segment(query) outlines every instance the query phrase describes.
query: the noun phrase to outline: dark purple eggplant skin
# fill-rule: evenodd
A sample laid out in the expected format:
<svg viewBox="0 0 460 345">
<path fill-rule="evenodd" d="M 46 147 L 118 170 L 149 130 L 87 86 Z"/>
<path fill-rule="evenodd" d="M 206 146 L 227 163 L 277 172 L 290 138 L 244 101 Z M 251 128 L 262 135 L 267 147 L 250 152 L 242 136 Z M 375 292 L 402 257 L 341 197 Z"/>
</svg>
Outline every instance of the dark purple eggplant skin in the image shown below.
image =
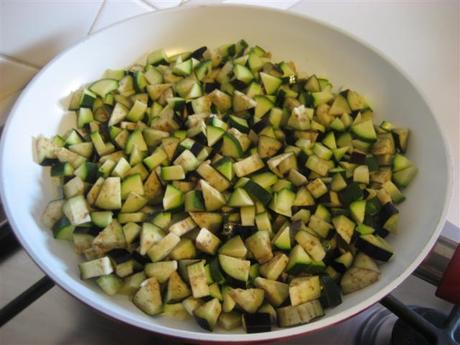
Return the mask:
<svg viewBox="0 0 460 345">
<path fill-rule="evenodd" d="M 259 133 L 263 129 L 268 126 L 269 123 L 268 118 L 264 117 L 259 121 L 254 124 L 253 123 L 252 129 L 254 132 Z"/>
<path fill-rule="evenodd" d="M 195 314 L 195 319 L 199 326 L 206 330 L 210 331 L 214 331 L 213 330 L 210 326 L 208 321 L 205 319 L 198 317 Z"/>
<path fill-rule="evenodd" d="M 323 291 L 320 297 L 320 302 L 323 308 L 330 308 L 335 307 L 342 303 L 341 291 L 339 286 L 337 284 L 333 279 L 326 275 L 320 276 L 320 281 L 323 287 Z"/>
<path fill-rule="evenodd" d="M 392 203 L 390 202 L 388 202 L 384 204 L 380 212 L 381 212 L 381 220 L 384 222 L 390 218 L 392 216 L 399 213 L 399 211 L 396 206 Z"/>
<path fill-rule="evenodd" d="M 365 254 L 369 256 L 374 259 L 386 262 L 390 259 L 393 254 L 394 253 L 387 252 L 387 251 L 368 242 L 360 237 L 358 237 L 355 244 L 357 248 Z"/>
<path fill-rule="evenodd" d="M 242 237 L 241 238 L 245 239 L 250 236 L 256 232 L 257 232 L 257 227 L 253 226 L 244 226 L 240 224 L 232 223 L 226 223 L 223 227 L 221 233 L 221 237 L 227 240 L 233 237 L 238 235 Z"/>
<path fill-rule="evenodd" d="M 130 260 L 132 257 L 131 253 L 124 249 L 112 249 L 112 250 L 107 253 L 107 254 L 116 264 L 120 264 Z"/>
<path fill-rule="evenodd" d="M 271 331 L 271 319 L 269 313 L 256 313 L 252 314 L 246 313 L 243 316 L 245 328 L 247 333 L 254 333 L 267 332 Z"/>
<path fill-rule="evenodd" d="M 351 155 L 350 156 L 349 162 L 351 163 L 358 164 L 366 164 L 366 154 L 358 151 L 353 151 Z"/>
<path fill-rule="evenodd" d="M 247 86 L 244 82 L 237 79 L 235 79 L 230 82 L 233 87 L 237 90 L 239 91 L 243 91 Z"/>
<path fill-rule="evenodd" d="M 103 230 L 94 226 L 90 226 L 92 227 L 77 227 L 74 229 L 74 233 L 79 234 L 86 234 L 94 236 L 96 236 Z"/>
<path fill-rule="evenodd" d="M 204 52 L 208 49 L 206 46 L 203 46 L 199 48 L 192 52 L 191 57 L 192 58 L 194 58 L 198 60 L 201 60 L 203 57 Z"/>
<path fill-rule="evenodd" d="M 205 146 L 198 142 L 195 142 L 192 146 L 190 150 L 192 154 L 194 154 L 196 156 L 199 154 L 204 147 Z"/>
<path fill-rule="evenodd" d="M 212 82 L 214 83 L 205 83 L 204 86 L 205 93 L 210 93 L 216 89 L 219 89 L 220 87 L 220 83 L 216 82 Z"/>
<path fill-rule="evenodd" d="M 330 262 L 330 266 L 336 270 L 336 271 L 340 273 L 344 273 L 347 269 L 349 267 L 347 267 L 343 264 L 337 261 L 334 260 Z"/>
</svg>

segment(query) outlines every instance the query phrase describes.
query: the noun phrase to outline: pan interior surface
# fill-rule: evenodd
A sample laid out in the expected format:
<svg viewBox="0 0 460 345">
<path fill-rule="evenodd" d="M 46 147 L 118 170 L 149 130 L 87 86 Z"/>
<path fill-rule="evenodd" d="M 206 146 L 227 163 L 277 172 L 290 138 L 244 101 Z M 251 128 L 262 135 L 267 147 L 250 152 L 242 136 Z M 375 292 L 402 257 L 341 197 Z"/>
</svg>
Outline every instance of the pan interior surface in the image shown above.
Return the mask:
<svg viewBox="0 0 460 345">
<path fill-rule="evenodd" d="M 449 160 L 440 130 L 432 113 L 420 94 L 401 72 L 378 53 L 336 29 L 304 17 L 269 9 L 235 6 L 220 6 L 182 9 L 146 14 L 108 28 L 90 37 L 58 56 L 39 73 L 23 93 L 11 113 L 2 140 L 0 169 L 2 198 L 7 214 L 20 241 L 36 263 L 62 287 L 87 304 L 115 318 L 152 331 L 189 339 L 227 342 L 274 339 L 303 333 L 331 325 L 353 315 L 374 303 L 390 292 L 412 272 L 427 253 L 440 233 L 445 214 L 450 182 Z M 77 265 L 82 259 L 73 252 L 70 244 L 55 240 L 50 231 L 40 224 L 40 215 L 48 201 L 59 197 L 59 190 L 51 180 L 48 168 L 44 169 L 33 161 L 32 138 L 41 134 L 50 136 L 71 127 L 76 118 L 66 110 L 69 94 L 82 85 L 100 77 L 106 69 L 124 67 L 143 57 L 149 51 L 164 47 L 170 53 L 193 49 L 204 45 L 213 48 L 243 38 L 251 44 L 257 44 L 272 52 L 275 60 L 293 60 L 300 71 L 327 76 L 334 85 L 358 90 L 367 97 L 377 116 L 377 123 L 384 118 L 412 130 L 408 155 L 418 166 L 419 174 L 406 191 L 407 201 L 401 205 L 400 233 L 390 239 L 395 251 L 394 259 L 382 267 L 381 279 L 371 286 L 345 297 L 341 306 L 326 310 L 326 316 L 307 325 L 260 334 L 244 334 L 243 331 L 210 333 L 202 329 L 192 320 L 186 322 L 160 317 L 151 318 L 140 311 L 124 296 L 108 297 L 92 282 L 80 280 Z"/>
</svg>

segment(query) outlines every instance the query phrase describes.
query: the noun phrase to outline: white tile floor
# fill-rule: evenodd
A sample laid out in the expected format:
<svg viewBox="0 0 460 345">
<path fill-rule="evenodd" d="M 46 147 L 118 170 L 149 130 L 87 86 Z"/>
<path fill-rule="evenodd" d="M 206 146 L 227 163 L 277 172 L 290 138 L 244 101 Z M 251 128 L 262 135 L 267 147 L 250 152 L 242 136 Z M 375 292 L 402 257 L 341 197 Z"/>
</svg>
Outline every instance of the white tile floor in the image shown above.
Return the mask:
<svg viewBox="0 0 460 345">
<path fill-rule="evenodd" d="M 153 8 L 158 9 L 164 9 L 176 7 L 180 5 L 185 1 L 182 0 L 144 0 L 147 2 L 146 3 L 150 4 Z"/>
<path fill-rule="evenodd" d="M 18 90 L 20 91 L 13 92 L 0 100 L 0 127 L 1 125 L 2 127 L 6 120 L 7 116 L 9 112 L 13 106 L 16 100 L 19 96 L 22 90 Z"/>
<path fill-rule="evenodd" d="M 4 58 L 0 57 L 0 75 L 2 76 L 2 80 L 7 80 L 9 83 L 0 83 L 0 99 L 5 98 L 23 88 L 28 81 L 33 77 L 38 70 L 37 68 L 32 67 Z"/>
<path fill-rule="evenodd" d="M 28 63 L 38 66 L 43 66 L 60 51 L 76 42 L 87 35 L 104 0 L 87 0 L 73 1 L 69 0 L 49 1 L 2 0 L 1 11 L 1 25 L 2 39 L 0 45 L 0 52 L 8 56 L 12 56 Z"/>
<path fill-rule="evenodd" d="M 133 17 L 141 14 L 150 12 L 155 10 L 152 6 L 140 0 L 132 0 L 128 1 L 124 0 L 106 0 L 103 5 L 91 29 L 91 34 L 110 25 L 116 23 L 125 19 Z"/>
<path fill-rule="evenodd" d="M 301 13 L 327 22 L 351 33 L 375 47 L 396 62 L 419 86 L 438 117 L 449 139 L 457 176 L 459 171 L 459 107 L 458 103 L 459 87 L 459 2 L 455 0 L 343 0 L 182 0 L 0 0 L 0 124 L 2 124 L 19 92 L 38 70 L 57 54 L 86 36 L 119 21 L 147 12 L 177 6 L 241 3 L 273 7 Z M 448 217 L 455 225 L 460 225 L 459 192 L 458 180 Z"/>
<path fill-rule="evenodd" d="M 293 6 L 296 3 L 300 1 L 296 0 L 223 0 L 224 3 L 229 4 L 241 4 L 252 5 L 268 7 L 277 8 L 286 10 Z"/>
</svg>

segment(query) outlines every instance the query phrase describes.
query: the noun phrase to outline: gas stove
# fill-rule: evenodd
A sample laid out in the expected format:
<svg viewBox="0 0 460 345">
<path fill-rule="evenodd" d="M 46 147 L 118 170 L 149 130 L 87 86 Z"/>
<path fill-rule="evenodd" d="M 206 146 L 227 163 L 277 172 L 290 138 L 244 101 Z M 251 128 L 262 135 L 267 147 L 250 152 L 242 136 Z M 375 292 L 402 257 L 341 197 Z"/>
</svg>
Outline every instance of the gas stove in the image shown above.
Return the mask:
<svg viewBox="0 0 460 345">
<path fill-rule="evenodd" d="M 0 312 L 0 325 L 2 320 L 12 318 L 0 328 L 0 344 L 126 344 L 134 341 L 138 344 L 150 344 L 155 341 L 167 345 L 183 344 L 107 318 L 76 300 L 49 280 L 18 245 L 5 220 L 0 222 L 1 231 L 0 236 L 0 306 L 4 307 Z M 432 317 L 434 323 L 442 327 L 451 310 L 451 326 L 458 328 L 460 312 L 459 308 L 435 296 L 436 290 L 445 269 L 453 254 L 458 243 L 442 235 L 424 263 L 387 298 L 378 304 L 343 322 L 311 334 L 280 343 L 287 345 L 307 344 L 324 345 L 334 344 L 351 345 L 373 344 L 378 345 L 415 345 L 434 344 L 434 340 L 429 340 L 414 333 L 408 325 L 389 310 L 401 315 L 408 311 L 406 306 L 413 308 L 418 305 L 417 311 Z M 442 234 L 455 234 L 460 230 L 448 222 Z M 460 329 L 451 335 L 454 344 L 460 344 Z M 413 323 L 411 315 L 407 316 L 403 319 Z M 17 298 L 27 287 L 31 287 L 26 293 Z"/>
</svg>

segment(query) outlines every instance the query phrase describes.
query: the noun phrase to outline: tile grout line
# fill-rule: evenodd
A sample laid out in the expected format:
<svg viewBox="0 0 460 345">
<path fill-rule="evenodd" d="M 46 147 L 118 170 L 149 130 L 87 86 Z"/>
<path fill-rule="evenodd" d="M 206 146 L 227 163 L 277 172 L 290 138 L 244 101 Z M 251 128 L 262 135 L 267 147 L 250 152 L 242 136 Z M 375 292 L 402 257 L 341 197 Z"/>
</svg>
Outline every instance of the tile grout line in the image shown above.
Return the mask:
<svg viewBox="0 0 460 345">
<path fill-rule="evenodd" d="M 0 97 L 0 103 L 1 103 L 8 98 L 16 94 L 18 94 L 18 95 L 24 90 L 28 83 L 28 81 L 25 85 L 18 89 L 14 91 L 10 91 Z"/>
<path fill-rule="evenodd" d="M 150 7 L 151 8 L 156 11 L 160 10 L 161 9 L 157 7 L 149 2 L 145 0 L 139 0 L 142 2 L 146 5 Z"/>
<path fill-rule="evenodd" d="M 141 6 L 147 10 L 147 9 L 151 11 L 153 10 L 154 11 L 158 10 L 157 8 L 143 0 L 133 0 L 133 2 L 134 2 L 140 6 Z"/>
<path fill-rule="evenodd" d="M 104 7 L 105 7 L 106 3 L 107 0 L 103 0 L 100 7 L 99 8 L 93 21 L 87 33 L 87 35 L 90 35 L 96 24 L 96 23 L 100 16 Z"/>
<path fill-rule="evenodd" d="M 178 4 L 176 7 L 181 7 L 189 1 L 190 0 L 180 0 L 179 6 Z"/>
<path fill-rule="evenodd" d="M 304 1 L 302 0 L 296 0 L 295 2 L 288 6 L 285 10 L 285 11 L 289 11 L 294 7 Z"/>
<path fill-rule="evenodd" d="M 22 65 L 28 68 L 33 69 L 37 71 L 38 71 L 44 66 L 37 65 L 27 62 L 15 57 L 1 53 L 0 54 L 0 58 L 15 64 Z"/>
<path fill-rule="evenodd" d="M 283 4 L 285 0 L 266 0 L 261 3 L 254 1 L 249 3 L 252 5 L 257 6 L 258 6 L 262 8 L 275 8 L 284 11 L 288 11 L 288 10 L 302 2 L 304 1 L 302 0 L 296 0 L 285 8 L 281 6 L 281 7 L 276 5 L 279 4 Z M 225 4 L 243 4 L 246 2 L 241 0 L 234 2 L 236 1 L 228 0 L 221 0 L 218 2 Z M 182 0 L 182 1 L 186 2 L 190 0 Z M 275 5 L 276 6 L 271 6 L 271 5 Z M 322 3 L 321 1 L 318 3 Z"/>
</svg>

